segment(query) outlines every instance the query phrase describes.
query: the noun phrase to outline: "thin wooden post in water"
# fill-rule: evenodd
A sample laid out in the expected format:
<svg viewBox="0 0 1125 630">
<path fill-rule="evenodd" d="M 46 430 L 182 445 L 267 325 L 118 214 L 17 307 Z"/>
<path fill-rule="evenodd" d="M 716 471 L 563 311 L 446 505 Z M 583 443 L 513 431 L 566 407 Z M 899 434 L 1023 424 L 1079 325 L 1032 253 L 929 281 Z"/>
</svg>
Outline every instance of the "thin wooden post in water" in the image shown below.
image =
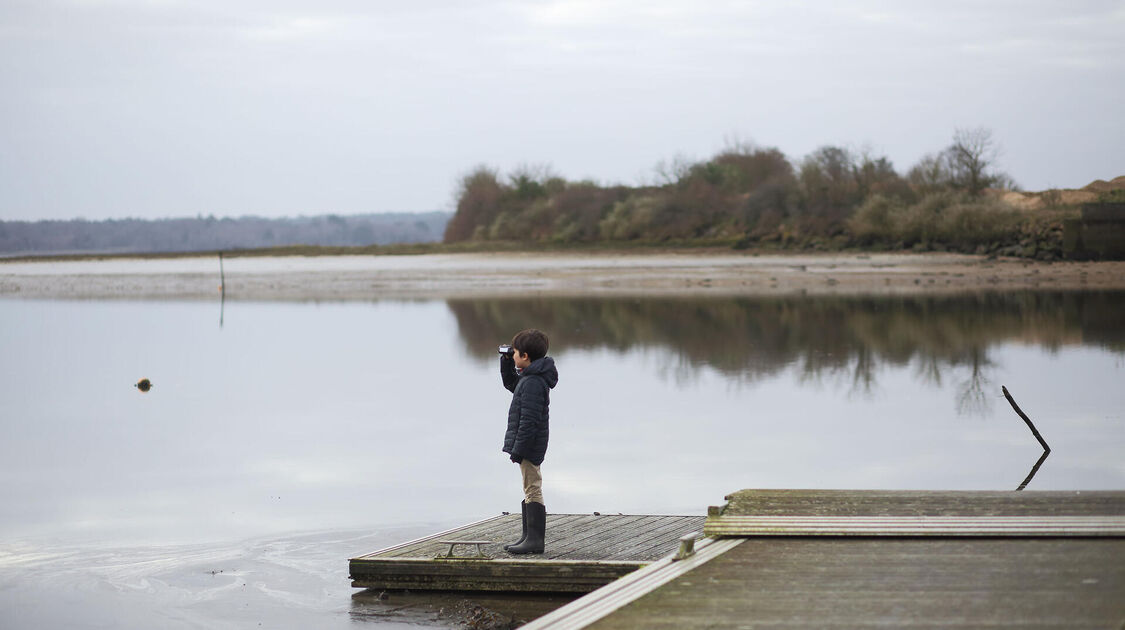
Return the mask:
<svg viewBox="0 0 1125 630">
<path fill-rule="evenodd" d="M 221 282 L 220 287 L 221 297 L 220 320 L 220 328 L 222 328 L 223 324 L 225 305 L 225 274 L 223 264 L 223 255 L 221 251 L 218 254 L 220 266 L 220 274 Z"/>
</svg>

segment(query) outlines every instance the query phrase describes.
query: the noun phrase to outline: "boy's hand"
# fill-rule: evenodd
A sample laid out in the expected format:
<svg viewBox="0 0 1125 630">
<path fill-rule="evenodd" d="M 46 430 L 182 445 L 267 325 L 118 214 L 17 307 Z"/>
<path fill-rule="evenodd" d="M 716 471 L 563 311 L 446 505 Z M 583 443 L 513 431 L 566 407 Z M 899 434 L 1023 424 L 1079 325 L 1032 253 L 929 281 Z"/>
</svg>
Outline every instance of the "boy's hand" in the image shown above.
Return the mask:
<svg viewBox="0 0 1125 630">
<path fill-rule="evenodd" d="M 513 463 L 522 463 L 523 458 L 517 455 L 512 454 L 510 458 Z"/>
<path fill-rule="evenodd" d="M 505 388 L 510 391 L 514 391 L 519 378 L 516 368 L 514 358 L 510 355 L 505 354 L 500 356 L 500 373 L 502 378 L 502 382 Z"/>
</svg>

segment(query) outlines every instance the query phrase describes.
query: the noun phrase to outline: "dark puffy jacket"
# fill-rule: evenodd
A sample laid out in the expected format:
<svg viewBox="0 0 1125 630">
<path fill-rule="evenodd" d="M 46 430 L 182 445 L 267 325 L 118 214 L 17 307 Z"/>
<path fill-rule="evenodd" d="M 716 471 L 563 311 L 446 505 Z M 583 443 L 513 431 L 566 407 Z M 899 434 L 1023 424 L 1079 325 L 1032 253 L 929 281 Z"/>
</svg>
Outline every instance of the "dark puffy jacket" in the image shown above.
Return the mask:
<svg viewBox="0 0 1125 630">
<path fill-rule="evenodd" d="M 513 395 L 508 414 L 507 429 L 505 433 L 503 452 L 526 459 L 536 466 L 541 465 L 548 446 L 550 389 L 558 383 L 558 373 L 552 357 L 543 357 L 534 361 L 517 375 L 513 360 L 507 356 L 502 356 L 500 365 L 503 384 Z"/>
</svg>

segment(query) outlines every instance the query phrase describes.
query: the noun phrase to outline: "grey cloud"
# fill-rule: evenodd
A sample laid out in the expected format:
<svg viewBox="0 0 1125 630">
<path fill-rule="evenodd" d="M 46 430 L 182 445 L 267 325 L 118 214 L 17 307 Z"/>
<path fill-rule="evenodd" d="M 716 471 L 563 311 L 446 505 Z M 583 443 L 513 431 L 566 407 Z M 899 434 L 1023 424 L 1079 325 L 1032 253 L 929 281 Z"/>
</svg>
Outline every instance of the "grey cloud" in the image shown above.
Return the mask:
<svg viewBox="0 0 1125 630">
<path fill-rule="evenodd" d="M 927 3 L 729 2 L 690 7 L 682 3 L 572 1 L 543 3 L 197 2 L 9 2 L 0 7 L 0 176 L 0 219 L 217 214 L 290 215 L 325 211 L 339 213 L 447 208 L 456 176 L 481 161 L 507 169 L 521 162 L 548 162 L 567 177 L 630 182 L 657 161 L 679 152 L 704 157 L 734 133 L 799 157 L 825 143 L 864 145 L 888 154 L 900 169 L 947 143 L 954 126 L 988 126 L 1006 148 L 1003 165 L 1025 187 L 1072 186 L 1125 173 L 1125 125 L 1117 114 L 1125 105 L 1125 48 L 1120 39 L 1125 13 L 1117 2 L 955 2 Z"/>
</svg>

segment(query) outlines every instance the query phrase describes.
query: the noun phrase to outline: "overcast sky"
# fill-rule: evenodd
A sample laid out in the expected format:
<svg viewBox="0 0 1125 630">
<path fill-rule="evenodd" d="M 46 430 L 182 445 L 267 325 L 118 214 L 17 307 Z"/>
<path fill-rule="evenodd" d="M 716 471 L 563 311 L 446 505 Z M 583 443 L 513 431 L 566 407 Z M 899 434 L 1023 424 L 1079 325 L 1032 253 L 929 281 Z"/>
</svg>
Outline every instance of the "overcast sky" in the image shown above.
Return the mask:
<svg viewBox="0 0 1125 630">
<path fill-rule="evenodd" d="M 1125 1 L 1072 1 L 808 2 L 776 0 L 718 2 L 578 0 L 540 2 L 203 0 L 0 0 L 0 219 L 291 215 L 452 209 L 457 178 L 481 162 L 507 171 L 522 163 L 548 163 L 565 178 L 631 184 L 653 179 L 653 165 L 679 154 L 698 159 L 710 157 L 732 138 L 778 148 L 795 160 L 828 143 L 885 154 L 903 173 L 923 155 L 946 147 L 956 127 L 989 127 L 1003 150 L 999 163 L 1023 188 L 1076 187 L 1125 173 Z"/>
</svg>

